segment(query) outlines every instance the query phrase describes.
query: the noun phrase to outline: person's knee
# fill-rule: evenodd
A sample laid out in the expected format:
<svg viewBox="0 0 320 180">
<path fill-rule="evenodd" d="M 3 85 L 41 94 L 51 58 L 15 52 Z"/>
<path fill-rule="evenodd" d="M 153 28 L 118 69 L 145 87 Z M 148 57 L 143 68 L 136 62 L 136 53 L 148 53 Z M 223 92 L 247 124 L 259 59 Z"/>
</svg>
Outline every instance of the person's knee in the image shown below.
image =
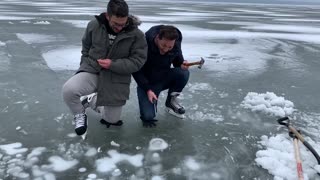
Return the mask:
<svg viewBox="0 0 320 180">
<path fill-rule="evenodd" d="M 189 79 L 190 73 L 188 69 L 183 69 L 179 67 L 180 68 L 175 68 L 175 77 L 176 77 L 181 81 L 187 82 Z"/>
<path fill-rule="evenodd" d="M 63 85 L 62 90 L 62 94 L 64 101 L 66 101 L 70 100 L 71 97 L 75 94 L 75 90 L 74 89 L 71 85 L 71 84 L 67 82 Z"/>
</svg>

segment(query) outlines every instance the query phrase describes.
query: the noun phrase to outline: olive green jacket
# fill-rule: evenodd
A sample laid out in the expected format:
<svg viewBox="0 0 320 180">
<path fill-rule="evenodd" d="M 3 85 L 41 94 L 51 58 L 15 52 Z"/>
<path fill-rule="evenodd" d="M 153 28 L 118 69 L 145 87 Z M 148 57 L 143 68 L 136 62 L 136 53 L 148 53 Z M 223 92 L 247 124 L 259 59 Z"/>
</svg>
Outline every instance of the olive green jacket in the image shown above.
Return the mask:
<svg viewBox="0 0 320 180">
<path fill-rule="evenodd" d="M 128 25 L 119 33 L 111 46 L 109 46 L 109 41 L 107 29 L 105 25 L 108 22 L 103 14 L 100 15 L 95 17 L 97 18 L 89 22 L 82 40 L 82 52 L 80 67 L 77 72 L 86 72 L 98 74 L 98 87 L 97 106 L 119 106 L 124 105 L 129 98 L 131 78 L 131 74 L 139 70 L 145 62 L 147 58 L 147 44 L 143 32 L 138 29 L 138 25 L 140 25 L 140 21 L 134 16 L 129 16 L 128 21 Z M 107 58 L 113 60 L 109 69 L 105 69 L 100 66 L 97 61 L 99 59 L 105 59 Z"/>
</svg>

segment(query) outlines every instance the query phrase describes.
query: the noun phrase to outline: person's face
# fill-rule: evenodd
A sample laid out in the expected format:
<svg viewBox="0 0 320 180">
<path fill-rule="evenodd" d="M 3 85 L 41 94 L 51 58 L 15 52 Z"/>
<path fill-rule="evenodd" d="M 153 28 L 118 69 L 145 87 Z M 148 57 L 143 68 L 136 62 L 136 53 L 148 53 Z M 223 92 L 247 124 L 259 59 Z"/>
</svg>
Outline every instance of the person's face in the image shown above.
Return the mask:
<svg viewBox="0 0 320 180">
<path fill-rule="evenodd" d="M 169 40 L 164 38 L 160 39 L 159 39 L 158 35 L 157 38 L 156 45 L 158 46 L 160 54 L 163 55 L 167 53 L 168 51 L 172 50 L 175 44 L 175 40 Z"/>
<path fill-rule="evenodd" d="M 109 23 L 110 26 L 115 33 L 119 33 L 123 28 L 127 26 L 127 23 L 128 17 L 121 17 L 113 16 L 115 15 L 110 16 L 106 14 L 106 18 L 108 19 Z"/>
</svg>

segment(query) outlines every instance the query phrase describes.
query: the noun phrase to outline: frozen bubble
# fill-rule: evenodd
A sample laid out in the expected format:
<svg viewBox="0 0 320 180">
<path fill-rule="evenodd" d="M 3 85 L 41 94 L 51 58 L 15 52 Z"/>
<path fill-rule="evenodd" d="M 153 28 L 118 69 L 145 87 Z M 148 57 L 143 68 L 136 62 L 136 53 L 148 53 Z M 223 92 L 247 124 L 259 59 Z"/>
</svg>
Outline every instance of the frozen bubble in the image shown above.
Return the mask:
<svg viewBox="0 0 320 180">
<path fill-rule="evenodd" d="M 89 173 L 88 178 L 95 179 L 96 179 L 97 175 L 95 174 L 90 174 Z"/>
<path fill-rule="evenodd" d="M 181 168 L 173 168 L 172 170 L 174 174 L 176 174 L 181 175 L 182 173 L 182 172 Z"/>
<path fill-rule="evenodd" d="M 153 153 L 152 156 L 152 160 L 153 162 L 157 162 L 161 161 L 161 157 L 160 157 L 159 153 Z"/>
<path fill-rule="evenodd" d="M 156 138 L 152 139 L 149 143 L 149 150 L 154 151 L 159 150 L 163 150 L 167 148 L 168 147 L 168 143 L 166 143 L 163 139 L 159 138 Z"/>
<path fill-rule="evenodd" d="M 81 168 L 79 168 L 78 171 L 81 172 L 86 172 L 87 169 L 83 167 Z"/>
<path fill-rule="evenodd" d="M 77 137 L 76 133 L 70 133 L 67 135 L 69 138 L 73 138 Z"/>
<path fill-rule="evenodd" d="M 47 180 L 56 180 L 56 179 L 55 175 L 51 173 L 48 173 L 44 175 L 44 179 Z"/>
<path fill-rule="evenodd" d="M 23 169 L 21 167 L 17 166 L 10 168 L 7 170 L 7 173 L 13 175 L 13 176 L 17 176 L 19 173 L 23 171 Z"/>
<path fill-rule="evenodd" d="M 117 143 L 113 141 L 110 142 L 111 145 L 116 147 L 120 147 L 120 144 Z"/>
<path fill-rule="evenodd" d="M 160 174 L 162 170 L 162 165 L 160 164 L 155 164 L 157 165 L 153 165 L 151 168 L 152 173 L 155 174 Z"/>
<path fill-rule="evenodd" d="M 163 180 L 165 179 L 161 176 L 154 176 L 150 179 L 153 180 Z"/>
<path fill-rule="evenodd" d="M 85 154 L 85 156 L 90 157 L 91 157 L 97 154 L 97 150 L 95 148 L 92 148 L 88 149 L 88 150 Z"/>
<path fill-rule="evenodd" d="M 116 169 L 112 172 L 112 176 L 120 176 L 122 174 L 120 170 L 121 169 Z"/>
<path fill-rule="evenodd" d="M 16 158 L 21 158 L 22 156 L 22 154 L 16 154 Z"/>
<path fill-rule="evenodd" d="M 139 150 L 142 148 L 139 146 L 137 146 L 136 149 Z"/>
<path fill-rule="evenodd" d="M 221 175 L 217 173 L 213 172 L 212 174 L 211 172 L 211 177 L 214 179 L 218 180 L 221 179 Z"/>
<path fill-rule="evenodd" d="M 21 126 L 17 126 L 16 129 L 17 131 L 21 130 Z"/>
<path fill-rule="evenodd" d="M 27 173 L 25 172 L 22 172 L 18 173 L 16 177 L 19 179 L 27 179 L 31 176 Z"/>
<path fill-rule="evenodd" d="M 185 164 L 188 169 L 195 171 L 200 169 L 200 165 L 197 161 L 196 163 L 196 160 L 191 157 L 190 157 L 186 159 Z"/>
</svg>

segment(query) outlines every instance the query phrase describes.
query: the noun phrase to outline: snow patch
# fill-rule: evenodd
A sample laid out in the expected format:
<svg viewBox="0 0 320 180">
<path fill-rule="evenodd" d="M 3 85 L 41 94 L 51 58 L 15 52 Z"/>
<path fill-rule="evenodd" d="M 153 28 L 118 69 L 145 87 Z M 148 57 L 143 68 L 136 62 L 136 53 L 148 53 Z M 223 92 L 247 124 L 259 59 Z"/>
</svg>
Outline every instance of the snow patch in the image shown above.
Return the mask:
<svg viewBox="0 0 320 180">
<path fill-rule="evenodd" d="M 45 53 L 42 55 L 45 60 L 47 63 L 50 69 L 55 70 L 75 70 L 79 68 L 81 55 L 81 48 L 79 47 L 64 47 L 62 48 L 56 49 Z"/>
<path fill-rule="evenodd" d="M 33 33 L 16 33 L 17 37 L 23 41 L 28 44 L 40 43 L 44 43 L 56 41 L 57 39 L 57 37 L 50 35 L 39 34 Z"/>
<path fill-rule="evenodd" d="M 284 99 L 284 97 L 278 96 L 274 93 L 273 92 L 261 93 L 261 94 L 253 92 L 249 92 L 241 104 L 243 107 L 251 110 L 254 112 L 256 111 L 261 112 L 272 115 L 282 117 L 290 115 L 295 111 L 294 106 L 294 104 L 290 101 Z"/>
<path fill-rule="evenodd" d="M 288 134 L 277 134 L 279 135 L 272 136 L 268 138 L 267 136 L 262 136 L 259 144 L 265 149 L 257 151 L 255 160 L 262 168 L 267 169 L 269 173 L 275 176 L 275 179 L 297 179 L 296 163 L 295 159 L 293 142 L 292 138 L 290 138 Z M 316 170 L 318 167 L 317 162 L 315 158 L 310 151 L 306 149 L 304 145 L 300 141 L 299 143 L 300 157 L 302 162 L 302 166 L 305 179 L 313 179 L 318 176 Z M 306 138 L 309 143 L 315 150 L 319 150 L 320 146 L 310 139 L 311 138 Z"/>
</svg>

